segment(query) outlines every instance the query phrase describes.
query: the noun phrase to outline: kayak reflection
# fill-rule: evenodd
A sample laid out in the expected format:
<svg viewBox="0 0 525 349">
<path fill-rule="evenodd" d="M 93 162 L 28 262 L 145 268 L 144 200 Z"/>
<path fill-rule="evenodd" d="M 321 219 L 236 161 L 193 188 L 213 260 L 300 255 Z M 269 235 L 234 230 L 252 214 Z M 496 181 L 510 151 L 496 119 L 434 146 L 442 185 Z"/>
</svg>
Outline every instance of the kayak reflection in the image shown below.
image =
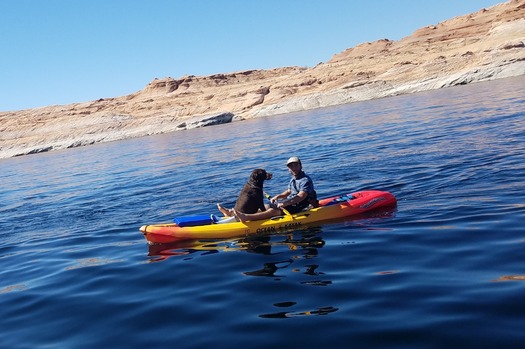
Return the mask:
<svg viewBox="0 0 525 349">
<path fill-rule="evenodd" d="M 340 309 L 330 306 L 326 306 L 328 307 L 322 307 L 312 310 L 308 311 L 286 312 L 278 312 L 266 314 L 262 314 L 258 317 L 265 318 L 288 318 L 297 316 L 312 315 L 326 315 L 337 311 Z"/>
<path fill-rule="evenodd" d="M 321 231 L 321 227 L 313 227 L 303 231 L 299 231 L 285 235 L 247 237 L 243 239 L 215 240 L 187 240 L 165 244 L 153 244 L 148 246 L 149 251 L 148 256 L 153 257 L 150 261 L 155 262 L 162 261 L 170 257 L 184 256 L 185 257 L 197 253 L 204 255 L 222 252 L 245 251 L 250 253 L 254 253 L 266 255 L 272 255 L 272 248 L 284 246 L 290 250 L 301 250 L 305 258 L 309 258 L 318 254 L 317 249 L 321 247 L 325 244 L 324 240 L 318 235 Z M 268 265 L 262 269 L 266 272 L 261 272 L 261 275 L 266 274 L 270 275 L 269 271 L 275 268 L 274 272 L 279 269 L 278 265 L 282 262 L 274 262 L 275 266 Z M 247 272 L 248 274 L 257 272 Z"/>
</svg>

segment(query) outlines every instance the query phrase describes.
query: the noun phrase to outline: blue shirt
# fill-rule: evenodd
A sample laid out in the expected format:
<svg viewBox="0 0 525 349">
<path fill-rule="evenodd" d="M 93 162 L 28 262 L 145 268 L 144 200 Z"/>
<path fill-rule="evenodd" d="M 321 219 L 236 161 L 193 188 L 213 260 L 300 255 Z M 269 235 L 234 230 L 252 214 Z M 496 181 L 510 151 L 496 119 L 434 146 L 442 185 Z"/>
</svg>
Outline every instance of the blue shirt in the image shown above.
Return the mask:
<svg viewBox="0 0 525 349">
<path fill-rule="evenodd" d="M 301 171 L 297 177 L 294 177 L 290 180 L 288 188 L 292 193 L 287 197 L 290 199 L 296 196 L 301 191 L 308 193 L 308 195 L 305 200 L 301 201 L 301 202 L 294 205 L 306 207 L 309 203 L 309 197 L 315 195 L 314 185 L 312 179 L 302 171 Z"/>
</svg>

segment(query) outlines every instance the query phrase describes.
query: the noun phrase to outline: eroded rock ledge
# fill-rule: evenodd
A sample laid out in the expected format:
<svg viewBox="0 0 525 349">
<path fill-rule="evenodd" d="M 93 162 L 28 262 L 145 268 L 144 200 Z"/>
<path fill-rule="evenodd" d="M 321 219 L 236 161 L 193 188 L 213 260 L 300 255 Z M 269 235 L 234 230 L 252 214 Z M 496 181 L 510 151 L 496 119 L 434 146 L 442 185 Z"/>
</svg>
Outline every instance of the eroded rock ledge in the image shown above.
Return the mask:
<svg viewBox="0 0 525 349">
<path fill-rule="evenodd" d="M 143 90 L 126 96 L 100 99 L 88 102 L 0 113 L 0 158 L 29 154 L 144 136 L 208 126 L 256 117 L 267 116 L 441 88 L 515 76 L 525 75 L 525 0 L 513 0 L 464 16 L 456 17 L 438 24 L 426 26 L 397 42 L 385 39 L 359 45 L 334 55 L 329 61 L 312 67 L 286 67 L 268 70 L 253 70 L 206 76 L 186 76 L 176 79 L 170 77 L 152 80 Z"/>
</svg>

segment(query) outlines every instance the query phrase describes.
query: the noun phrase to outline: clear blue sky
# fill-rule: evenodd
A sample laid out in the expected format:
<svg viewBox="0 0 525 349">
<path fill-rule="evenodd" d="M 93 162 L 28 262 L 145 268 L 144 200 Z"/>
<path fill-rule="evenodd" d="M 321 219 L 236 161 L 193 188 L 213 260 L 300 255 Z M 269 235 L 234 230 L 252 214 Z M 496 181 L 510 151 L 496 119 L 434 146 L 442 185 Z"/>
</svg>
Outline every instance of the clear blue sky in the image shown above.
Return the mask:
<svg viewBox="0 0 525 349">
<path fill-rule="evenodd" d="M 503 2 L 495 0 L 234 0 L 0 0 L 0 111 L 18 110 L 50 105 L 75 103 L 125 95 L 138 91 L 155 78 L 195 75 L 199 76 L 253 69 L 266 69 L 285 66 L 314 66 L 318 63 L 328 61 L 332 55 L 359 44 L 384 38 L 398 40 L 413 33 L 416 29 Z"/>
</svg>

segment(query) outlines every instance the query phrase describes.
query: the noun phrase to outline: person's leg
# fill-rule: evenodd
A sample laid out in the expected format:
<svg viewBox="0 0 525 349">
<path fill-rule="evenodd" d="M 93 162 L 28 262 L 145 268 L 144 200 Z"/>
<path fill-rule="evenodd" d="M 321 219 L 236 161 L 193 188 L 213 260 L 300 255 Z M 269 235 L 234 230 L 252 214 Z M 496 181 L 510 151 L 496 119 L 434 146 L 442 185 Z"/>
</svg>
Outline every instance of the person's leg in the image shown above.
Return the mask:
<svg viewBox="0 0 525 349">
<path fill-rule="evenodd" d="M 226 217 L 231 217 L 233 214 L 233 209 L 228 209 L 224 207 L 219 203 L 217 203 L 217 207 L 220 212 Z"/>
<path fill-rule="evenodd" d="M 280 209 L 274 208 L 269 208 L 268 210 L 255 213 L 251 214 L 246 214 L 241 212 L 234 209 L 233 208 L 233 213 L 241 222 L 268 219 L 277 216 L 283 215 L 283 213 Z"/>
</svg>

